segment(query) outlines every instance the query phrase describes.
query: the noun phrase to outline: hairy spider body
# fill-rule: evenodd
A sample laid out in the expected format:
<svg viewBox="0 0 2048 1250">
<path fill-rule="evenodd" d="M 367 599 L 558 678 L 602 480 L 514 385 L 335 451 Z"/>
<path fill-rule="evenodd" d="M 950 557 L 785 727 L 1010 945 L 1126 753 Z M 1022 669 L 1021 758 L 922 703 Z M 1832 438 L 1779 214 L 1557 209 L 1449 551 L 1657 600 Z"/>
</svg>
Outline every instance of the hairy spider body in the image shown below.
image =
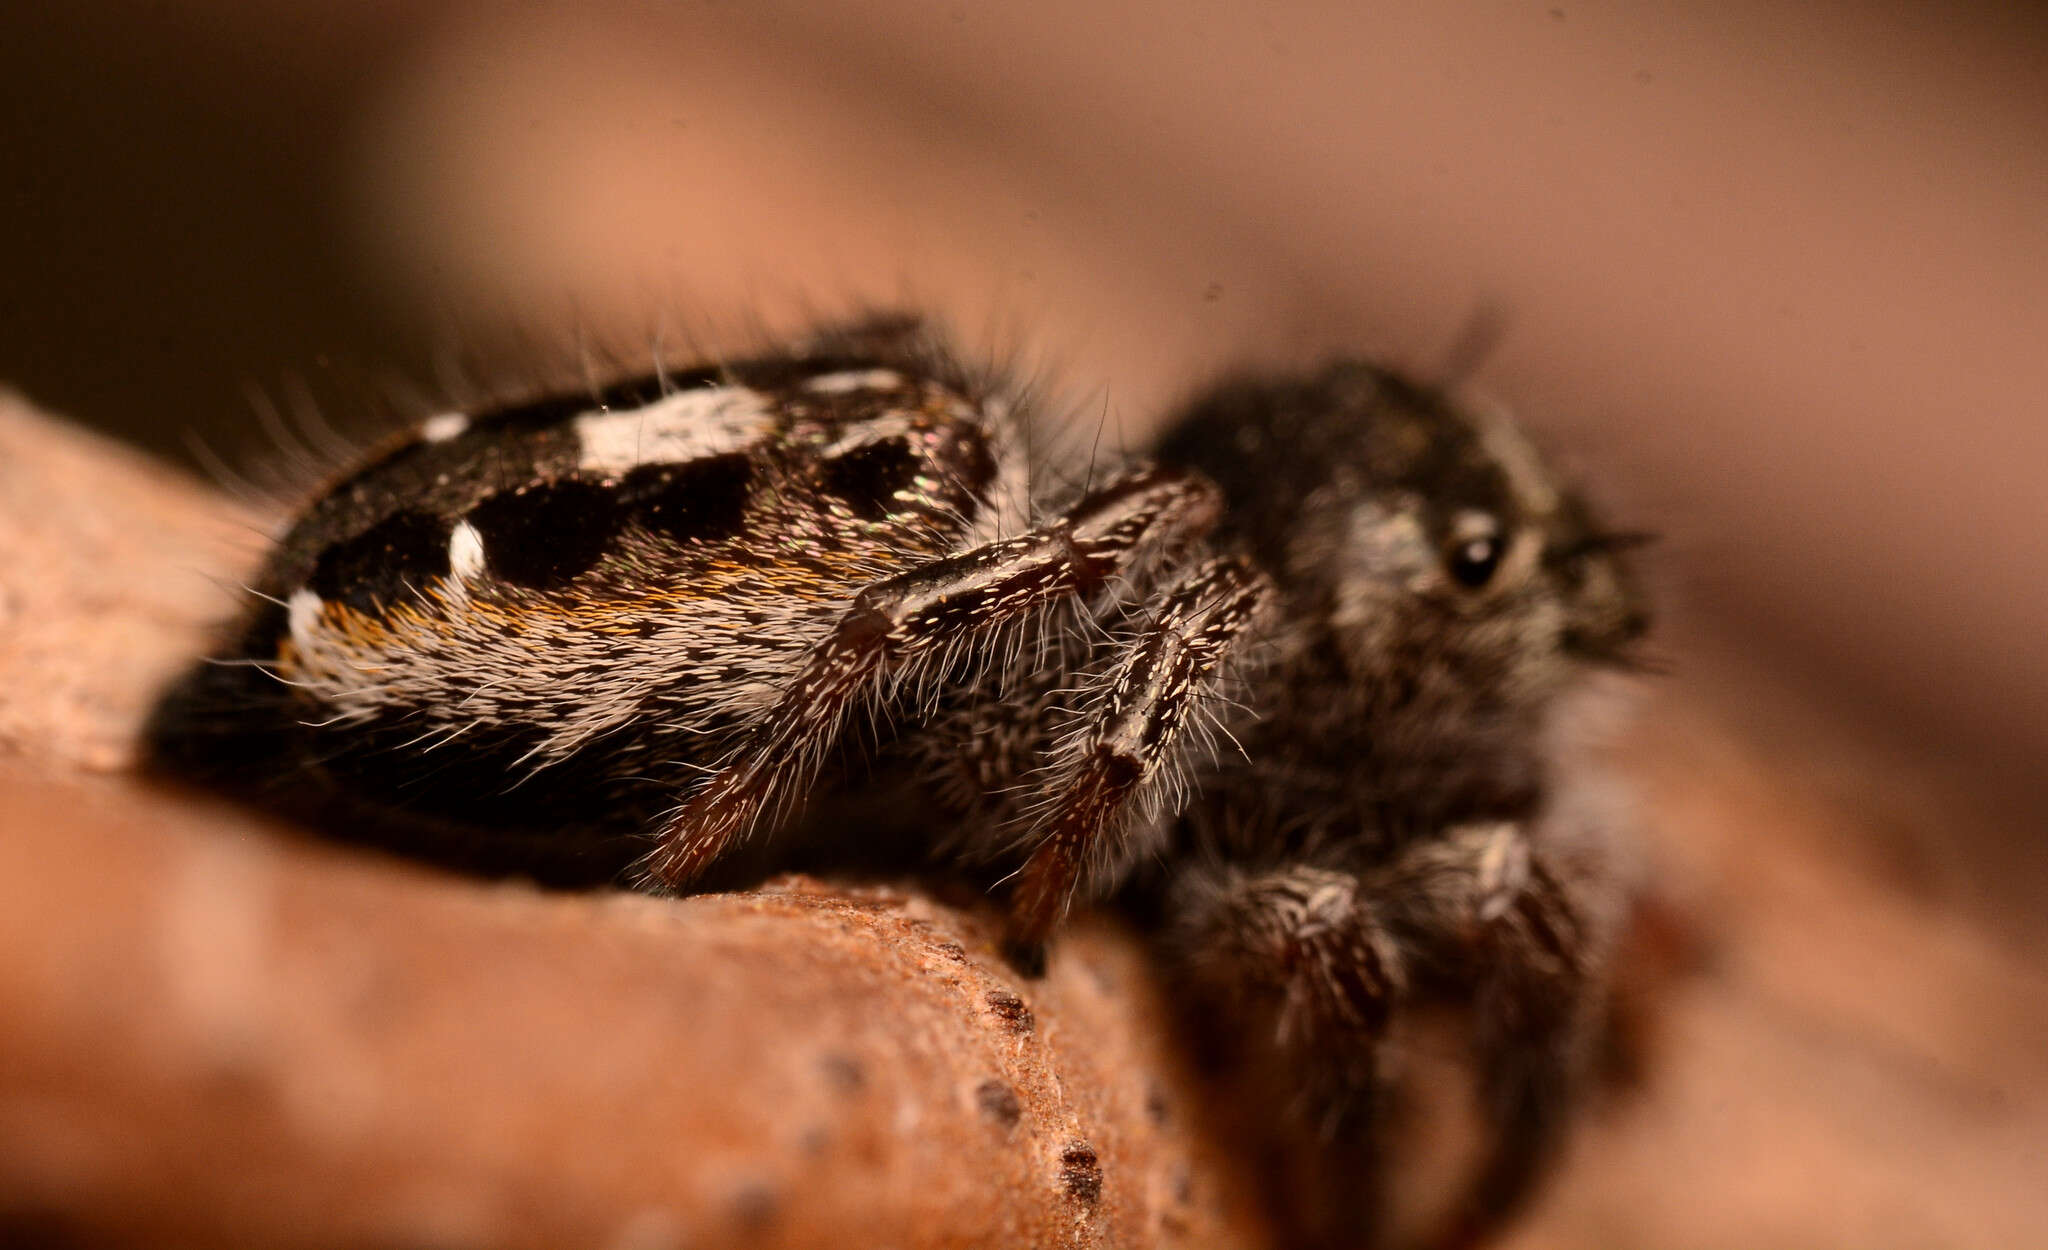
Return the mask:
<svg viewBox="0 0 2048 1250">
<path fill-rule="evenodd" d="M 1130 888 L 1171 980 L 1219 1020 L 1217 1061 L 1289 1107 L 1277 1122 L 1314 1125 L 1314 1168 L 1270 1145 L 1275 1168 L 1336 1170 L 1286 1214 L 1305 1241 L 1367 1237 L 1373 1212 L 1350 1168 L 1372 1169 L 1381 1039 L 1406 1002 L 1442 998 L 1471 1006 L 1483 1102 L 1495 1142 L 1446 1242 L 1472 1238 L 1514 1207 L 1555 1149 L 1592 1025 L 1618 888 L 1599 822 L 1568 811 L 1550 748 L 1552 722 L 1588 665 L 1620 659 L 1644 621 L 1616 549 L 1507 421 L 1365 363 L 1225 384 L 1188 408 L 1145 463 L 1062 464 L 1019 394 L 959 368 L 919 322 L 884 319 L 829 331 L 787 352 L 474 416 L 439 416 L 324 492 L 277 545 L 232 644 L 166 695 L 150 734 L 162 764 L 253 792 L 337 828 L 475 864 L 569 880 L 624 872 L 657 891 L 702 888 L 745 847 L 770 867 L 803 844 L 858 863 L 868 834 L 844 812 L 917 809 L 908 840 L 926 853 L 1009 883 L 1011 958 L 1031 971 L 1073 899 Z"/>
</svg>

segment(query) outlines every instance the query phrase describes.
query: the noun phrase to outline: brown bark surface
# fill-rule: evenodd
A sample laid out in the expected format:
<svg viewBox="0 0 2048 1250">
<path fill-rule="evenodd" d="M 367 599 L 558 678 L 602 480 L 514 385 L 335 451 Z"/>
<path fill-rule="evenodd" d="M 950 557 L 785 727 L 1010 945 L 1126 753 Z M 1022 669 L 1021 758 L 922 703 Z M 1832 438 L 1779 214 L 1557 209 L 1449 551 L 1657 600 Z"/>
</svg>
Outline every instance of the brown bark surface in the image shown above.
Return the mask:
<svg viewBox="0 0 2048 1250">
<path fill-rule="evenodd" d="M 1224 1146 L 1209 1139 L 1138 952 L 1109 924 L 1084 921 L 1061 942 L 1046 980 L 1020 984 L 994 955 L 987 917 L 918 897 L 791 879 L 760 893 L 670 901 L 483 885 L 307 841 L 237 810 L 152 790 L 126 773 L 133 731 L 156 685 L 196 651 L 253 545 L 230 505 L 120 451 L 9 403 L 0 405 L 0 1238 L 150 1246 L 1260 1245 L 1264 1238 Z M 1511 1242 L 1520 1247 L 1991 1246 L 2048 1241 L 2048 1196 L 2037 1182 L 2048 1109 L 2048 984 L 2036 962 L 1925 898 L 1921 874 L 1874 862 L 1871 829 L 1690 707 L 1681 686 L 1655 703 L 1630 751 L 1655 816 L 1661 872 L 1705 936 L 1706 967 L 1657 999 L 1643 1089 L 1595 1117 L 1558 1184 Z"/>
</svg>

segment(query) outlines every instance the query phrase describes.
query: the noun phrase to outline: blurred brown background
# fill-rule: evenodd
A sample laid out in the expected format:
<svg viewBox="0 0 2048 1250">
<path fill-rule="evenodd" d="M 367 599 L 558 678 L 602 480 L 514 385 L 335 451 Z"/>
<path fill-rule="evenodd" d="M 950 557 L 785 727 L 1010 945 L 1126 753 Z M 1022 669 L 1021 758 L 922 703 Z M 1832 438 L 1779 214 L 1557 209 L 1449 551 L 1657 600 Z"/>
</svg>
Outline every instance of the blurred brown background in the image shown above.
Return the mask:
<svg viewBox="0 0 2048 1250">
<path fill-rule="evenodd" d="M 408 382 L 431 390 L 454 356 L 512 360 L 538 342 L 569 359 L 580 341 L 640 346 L 867 300 L 935 307 L 978 343 L 1025 343 L 1134 440 L 1176 395 L 1229 364 L 1368 349 L 1428 369 L 1480 308 L 1504 311 L 1509 333 L 1478 379 L 1547 433 L 1627 520 L 1661 528 L 1674 689 L 1845 816 L 1817 843 L 2017 955 L 2048 938 L 2048 516 L 2039 487 L 2048 440 L 2048 15 L 2024 5 L 1477 3 L 646 4 L 109 3 L 1 17 L 0 376 L 43 404 L 181 458 L 191 433 L 233 458 L 266 455 L 244 386 L 286 395 L 303 381 L 344 426 L 347 404 Z M 2048 1047 L 2034 1016 L 2014 1043 Z M 1739 866 L 1743 830 L 1721 830 Z"/>
</svg>

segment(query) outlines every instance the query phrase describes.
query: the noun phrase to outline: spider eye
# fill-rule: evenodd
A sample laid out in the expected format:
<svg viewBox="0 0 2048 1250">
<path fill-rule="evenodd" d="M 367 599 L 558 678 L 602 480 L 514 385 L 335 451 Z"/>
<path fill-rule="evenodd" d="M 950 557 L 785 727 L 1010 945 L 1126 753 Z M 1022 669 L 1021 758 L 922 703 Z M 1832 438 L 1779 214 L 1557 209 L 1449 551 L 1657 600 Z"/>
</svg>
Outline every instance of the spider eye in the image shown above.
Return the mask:
<svg viewBox="0 0 2048 1250">
<path fill-rule="evenodd" d="M 1452 577 L 1460 584 L 1471 589 L 1478 589 L 1486 585 L 1493 577 L 1501 562 L 1502 544 L 1495 536 L 1487 535 L 1454 540 L 1447 555 L 1447 564 Z"/>
</svg>

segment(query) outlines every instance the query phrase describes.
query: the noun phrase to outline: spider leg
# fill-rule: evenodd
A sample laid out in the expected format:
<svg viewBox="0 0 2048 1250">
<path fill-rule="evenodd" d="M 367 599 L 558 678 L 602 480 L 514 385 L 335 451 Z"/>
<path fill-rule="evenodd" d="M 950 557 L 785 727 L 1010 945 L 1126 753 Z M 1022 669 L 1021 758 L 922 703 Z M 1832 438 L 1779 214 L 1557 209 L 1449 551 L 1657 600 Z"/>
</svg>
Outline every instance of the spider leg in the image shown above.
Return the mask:
<svg viewBox="0 0 2048 1250">
<path fill-rule="evenodd" d="M 1337 1039 L 1369 1043 L 1381 1037 L 1408 979 L 1404 956 L 1354 874 L 1303 866 L 1253 875 L 1234 870 L 1188 874 L 1177 883 L 1175 914 L 1168 944 L 1193 979 L 1241 1007 L 1263 998 L 1273 1006 L 1273 1042 L 1286 1051 L 1322 1050 Z M 1372 1062 L 1368 1052 L 1344 1082 L 1369 1074 Z"/>
<path fill-rule="evenodd" d="M 825 747 L 833 740 L 848 708 L 888 668 L 934 654 L 963 639 L 985 635 L 1047 604 L 1089 596 L 1154 555 L 1192 540 L 1213 524 L 1222 507 L 1217 489 L 1197 474 L 1140 466 L 1092 492 L 1061 517 L 1032 532 L 935 561 L 863 588 L 830 634 L 812 651 L 780 698 L 746 732 L 735 756 L 693 793 L 664 827 L 643 868 L 652 885 L 680 891 L 751 830 L 772 802 L 802 795 Z"/>
<path fill-rule="evenodd" d="M 1236 869 L 1189 869 L 1175 883 L 1165 947 L 1168 962 L 1212 1025 L 1210 1042 L 1226 1046 L 1225 1065 L 1250 1076 L 1257 1106 L 1285 1105 L 1284 1125 L 1246 1130 L 1275 1134 L 1263 1147 L 1287 1218 L 1308 1244 L 1369 1245 L 1386 1234 L 1380 1078 L 1381 1043 L 1393 1014 L 1413 1000 L 1467 1001 L 1473 1021 L 1479 1104 L 1488 1142 L 1446 1214 L 1421 1243 L 1437 1250 L 1461 1250 L 1483 1243 L 1517 1212 L 1560 1154 L 1600 1001 L 1597 972 L 1606 936 L 1585 892 L 1599 866 L 1539 855 L 1520 823 L 1462 826 L 1417 844 L 1386 867 L 1363 874 L 1300 866 L 1250 876 Z"/>
<path fill-rule="evenodd" d="M 1479 1245 L 1517 1212 L 1560 1155 L 1603 992 L 1597 973 L 1605 936 L 1562 867 L 1537 852 L 1518 823 L 1459 828 L 1398 860 L 1380 888 L 1382 898 L 1405 900 L 1394 922 L 1408 943 L 1471 996 L 1480 1111 L 1489 1133 L 1488 1145 L 1458 1202 L 1429 1244 L 1442 1250 Z"/>
<path fill-rule="evenodd" d="M 1246 560 L 1224 556 L 1199 565 L 1167 592 L 1135 641 L 1109 671 L 1082 728 L 1051 783 L 1052 804 L 1031 835 L 1035 846 L 1017 878 L 1005 941 L 1013 963 L 1029 973 L 1043 968 L 1043 943 L 1069 907 L 1088 864 L 1114 858 L 1114 841 L 1151 792 L 1159 790 L 1177 761 L 1187 720 L 1219 677 L 1220 665 L 1245 641 L 1273 593 L 1270 582 Z"/>
<path fill-rule="evenodd" d="M 1255 874 L 1212 865 L 1184 871 L 1172 886 L 1170 926 L 1164 935 L 1164 955 L 1186 994 L 1195 1036 L 1234 1078 L 1252 1082 L 1233 1103 L 1246 1118 L 1229 1129 L 1263 1162 L 1279 1215 L 1302 1245 L 1373 1245 L 1383 1204 L 1376 1192 L 1386 1170 L 1379 1162 L 1380 1045 L 1411 978 L 1406 955 L 1366 882 L 1354 874 L 1298 865 Z"/>
</svg>

